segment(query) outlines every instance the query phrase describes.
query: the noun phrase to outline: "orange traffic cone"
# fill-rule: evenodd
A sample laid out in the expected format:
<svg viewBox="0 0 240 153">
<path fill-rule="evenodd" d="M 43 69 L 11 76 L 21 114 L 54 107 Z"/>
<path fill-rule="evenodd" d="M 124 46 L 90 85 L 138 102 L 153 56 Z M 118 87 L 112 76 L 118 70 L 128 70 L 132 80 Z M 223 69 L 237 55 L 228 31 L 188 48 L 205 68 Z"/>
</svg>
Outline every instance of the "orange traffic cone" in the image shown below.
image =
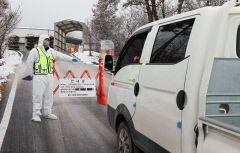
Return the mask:
<svg viewBox="0 0 240 153">
<path fill-rule="evenodd" d="M 70 43 L 69 53 L 72 53 L 72 43 Z"/>
<path fill-rule="evenodd" d="M 99 59 L 99 85 L 97 91 L 97 102 L 101 104 L 105 105 L 107 104 L 106 97 L 104 92 L 104 88 L 103 75 L 103 68 L 101 64 L 101 59 Z"/>
</svg>

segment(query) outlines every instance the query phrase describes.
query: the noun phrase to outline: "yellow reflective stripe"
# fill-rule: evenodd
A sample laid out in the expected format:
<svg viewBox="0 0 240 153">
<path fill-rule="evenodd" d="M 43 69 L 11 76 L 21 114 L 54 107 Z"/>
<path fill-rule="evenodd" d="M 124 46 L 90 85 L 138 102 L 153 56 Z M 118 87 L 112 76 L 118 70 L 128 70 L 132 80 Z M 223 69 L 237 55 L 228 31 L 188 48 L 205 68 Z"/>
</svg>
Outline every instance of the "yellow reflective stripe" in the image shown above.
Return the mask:
<svg viewBox="0 0 240 153">
<path fill-rule="evenodd" d="M 52 73 L 53 69 L 53 59 L 54 59 L 52 54 L 52 50 L 50 48 L 47 52 L 48 59 L 48 63 L 49 73 Z"/>
<path fill-rule="evenodd" d="M 47 51 L 47 54 L 44 53 L 39 46 L 34 47 L 38 50 L 39 56 L 39 61 L 35 63 L 34 64 L 34 73 L 37 74 L 46 74 L 50 73 L 51 74 L 53 70 L 53 59 L 54 59 L 52 54 L 52 50 Z"/>
<path fill-rule="evenodd" d="M 48 61 L 47 57 L 43 52 L 39 46 L 37 46 L 36 49 L 38 50 L 39 56 L 39 61 L 35 63 L 34 69 L 34 73 L 37 74 L 48 74 Z"/>
<path fill-rule="evenodd" d="M 39 54 L 41 55 L 45 55 L 44 54 L 40 47 L 36 47 L 36 49 L 37 49 Z"/>
</svg>

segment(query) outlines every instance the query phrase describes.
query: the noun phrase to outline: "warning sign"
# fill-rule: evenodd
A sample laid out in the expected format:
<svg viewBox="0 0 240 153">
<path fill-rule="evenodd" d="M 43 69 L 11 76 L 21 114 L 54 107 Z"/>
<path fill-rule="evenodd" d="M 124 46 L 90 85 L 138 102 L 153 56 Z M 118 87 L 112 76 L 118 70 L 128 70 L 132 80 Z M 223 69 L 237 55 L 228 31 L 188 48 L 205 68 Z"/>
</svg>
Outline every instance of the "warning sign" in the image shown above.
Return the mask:
<svg viewBox="0 0 240 153">
<path fill-rule="evenodd" d="M 96 97 L 96 88 L 95 83 L 96 85 L 95 79 L 83 79 L 73 78 L 71 79 L 60 79 L 59 92 L 59 96 L 62 97 Z"/>
</svg>

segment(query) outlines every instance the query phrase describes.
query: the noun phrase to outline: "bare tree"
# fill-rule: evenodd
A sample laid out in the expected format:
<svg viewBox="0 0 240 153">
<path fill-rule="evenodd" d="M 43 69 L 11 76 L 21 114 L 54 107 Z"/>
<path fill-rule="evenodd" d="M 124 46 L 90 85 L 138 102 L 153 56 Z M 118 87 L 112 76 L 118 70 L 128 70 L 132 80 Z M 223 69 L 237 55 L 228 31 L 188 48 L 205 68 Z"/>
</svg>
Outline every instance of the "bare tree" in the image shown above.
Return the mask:
<svg viewBox="0 0 240 153">
<path fill-rule="evenodd" d="M 159 0 L 159 5 L 161 8 L 161 10 L 162 18 L 166 18 L 166 14 L 165 5 L 165 0 Z"/>
<path fill-rule="evenodd" d="M 3 55 L 6 49 L 7 45 L 7 40 L 8 36 L 16 26 L 19 22 L 20 20 L 20 6 L 18 9 L 14 10 L 11 9 L 8 5 L 8 4 L 6 0 L 0 0 L 0 59 L 3 58 Z"/>
<path fill-rule="evenodd" d="M 142 6 L 130 6 L 129 8 L 122 12 L 122 13 L 120 17 L 122 20 L 122 32 L 125 34 L 126 38 L 129 38 L 133 33 L 136 29 L 148 23 L 148 19 L 146 15 L 142 10 L 143 9 Z"/>
<path fill-rule="evenodd" d="M 228 1 L 229 0 L 184 0 L 183 9 L 182 7 L 182 12 L 185 12 L 193 10 L 204 7 L 209 6 L 220 6 L 224 4 L 224 3 Z"/>
<path fill-rule="evenodd" d="M 157 8 L 156 0 L 151 0 L 152 11 L 154 18 L 154 20 L 158 20 L 159 19 L 158 15 Z"/>
<path fill-rule="evenodd" d="M 96 38 L 101 40 L 105 40 L 111 37 L 114 28 L 114 24 L 117 17 L 116 18 L 117 4 L 112 0 L 99 0 L 96 6 L 94 7 L 93 12 L 93 18 L 91 22 L 92 22 L 92 29 L 95 34 L 96 34 Z"/>
<path fill-rule="evenodd" d="M 147 11 L 149 23 L 152 22 L 153 22 L 154 19 L 152 18 L 154 17 L 153 14 L 152 10 L 150 6 L 149 0 L 144 0 L 145 2 L 145 6 Z"/>
<path fill-rule="evenodd" d="M 89 26 L 91 30 L 90 29 L 91 36 L 96 40 L 94 41 L 99 41 L 104 39 L 113 40 L 115 47 L 115 52 L 117 56 L 125 43 L 125 42 L 132 34 L 138 28 L 150 22 L 184 12 L 190 11 L 199 8 L 211 5 L 212 6 L 218 5 L 222 5 L 226 0 L 124 0 L 122 11 L 117 12 L 116 4 L 120 1 L 110 0 L 99 0 L 99 3 L 95 7 L 93 11 L 94 15 L 91 21 Z M 114 5 L 110 3 L 115 1 Z"/>
<path fill-rule="evenodd" d="M 145 10 L 143 10 L 146 14 L 147 12 L 148 17 L 148 21 L 149 23 L 155 21 L 159 19 L 158 13 L 157 9 L 158 11 L 158 7 L 157 3 L 158 4 L 156 0 L 127 0 L 126 4 L 125 2 L 123 6 L 125 7 L 134 6 L 144 6 L 145 8 Z"/>
<path fill-rule="evenodd" d="M 91 25 L 90 21 L 87 21 L 85 29 L 85 33 L 87 40 L 87 41 L 89 45 L 89 56 L 92 56 L 92 40 L 93 42 L 92 38 L 93 40 L 91 29 Z"/>
<path fill-rule="evenodd" d="M 142 11 L 143 7 L 142 9 L 143 6 L 131 6 L 126 9 L 123 10 L 125 11 L 121 11 L 121 13 L 116 19 L 114 26 L 114 30 L 112 39 L 115 45 L 115 50 L 116 56 L 119 54 L 124 45 L 128 39 L 134 32 L 136 29 L 148 23 L 148 18 L 146 14 Z"/>
<path fill-rule="evenodd" d="M 184 0 L 178 0 L 178 7 L 177 12 L 179 15 L 182 11 L 182 8 Z"/>
<path fill-rule="evenodd" d="M 117 7 L 117 2 L 113 0 L 99 0 L 97 4 L 94 8 L 93 11 L 93 20 L 92 18 L 89 28 L 90 26 L 90 31 L 91 35 L 96 41 L 107 40 L 111 40 L 114 42 L 115 48 L 115 52 L 119 52 L 121 44 L 120 41 L 122 39 L 123 35 L 120 31 L 121 31 L 123 24 L 122 25 L 123 20 L 116 15 Z"/>
</svg>

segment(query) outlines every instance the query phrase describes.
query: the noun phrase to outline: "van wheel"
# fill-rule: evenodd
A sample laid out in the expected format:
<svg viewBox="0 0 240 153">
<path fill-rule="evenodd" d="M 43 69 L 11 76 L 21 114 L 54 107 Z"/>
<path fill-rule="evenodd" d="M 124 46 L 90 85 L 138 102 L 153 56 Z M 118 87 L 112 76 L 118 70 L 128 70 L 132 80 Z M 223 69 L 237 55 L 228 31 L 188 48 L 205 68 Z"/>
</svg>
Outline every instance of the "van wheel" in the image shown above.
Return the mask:
<svg viewBox="0 0 240 153">
<path fill-rule="evenodd" d="M 117 136 L 117 137 L 118 153 L 133 153 L 133 145 L 131 136 L 128 128 L 125 122 L 121 122 L 118 129 Z"/>
</svg>

